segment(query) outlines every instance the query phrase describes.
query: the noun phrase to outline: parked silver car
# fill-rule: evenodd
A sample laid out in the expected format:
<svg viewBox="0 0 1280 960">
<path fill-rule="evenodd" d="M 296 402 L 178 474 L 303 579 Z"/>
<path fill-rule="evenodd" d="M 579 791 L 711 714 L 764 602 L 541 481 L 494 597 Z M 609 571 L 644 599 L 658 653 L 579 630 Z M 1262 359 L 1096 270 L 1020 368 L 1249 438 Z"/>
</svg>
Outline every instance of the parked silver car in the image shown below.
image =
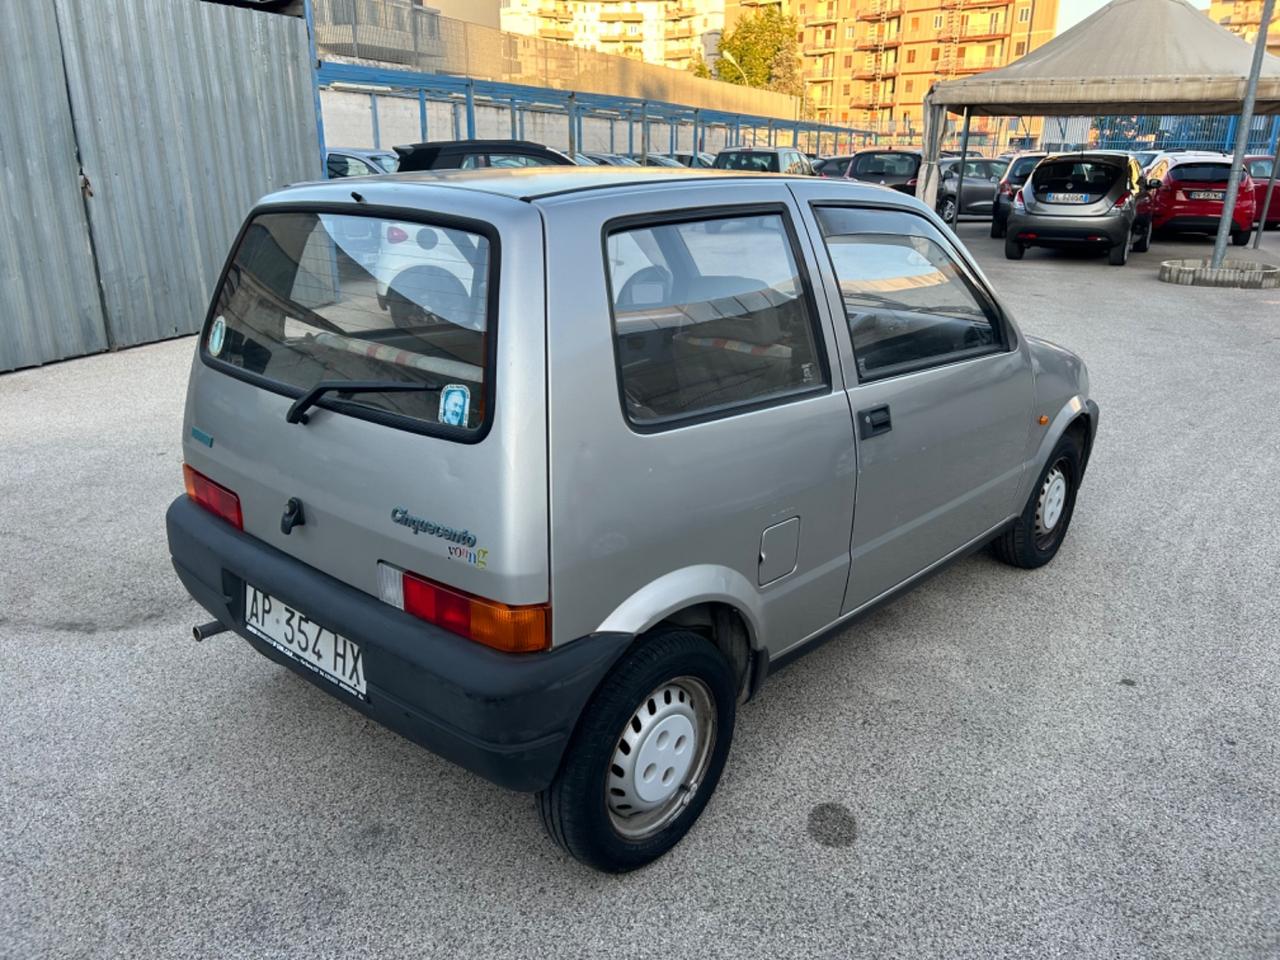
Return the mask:
<svg viewBox="0 0 1280 960">
<path fill-rule="evenodd" d="M 250 213 L 219 281 L 192 364 L 183 431 L 187 494 L 168 508 L 172 561 L 185 588 L 215 618 L 196 637 L 229 630 L 353 708 L 502 786 L 534 792 L 549 835 L 574 857 L 607 871 L 629 870 L 659 857 L 685 834 L 710 799 L 727 760 L 737 710 L 776 669 L 957 557 L 989 544 L 1004 562 L 1030 569 L 1051 561 L 1066 535 L 1099 422 L 1084 363 L 1069 351 L 1023 335 L 955 237 L 913 197 L 843 182 L 716 171 L 568 168 L 397 176 L 351 184 L 303 184 L 269 196 Z M 378 269 L 344 249 L 344 236 L 384 232 L 384 220 L 404 232 L 399 272 L 380 299 Z"/>
<path fill-rule="evenodd" d="M 1152 239 L 1150 202 L 1138 163 L 1128 154 L 1116 152 L 1083 152 L 1049 155 L 1040 161 L 1014 196 L 1005 232 L 1005 257 L 1012 260 L 1021 260 L 1027 247 L 1090 246 L 1107 252 L 1111 265 L 1122 266 L 1127 262 L 1130 250 L 1146 252 Z"/>
</svg>

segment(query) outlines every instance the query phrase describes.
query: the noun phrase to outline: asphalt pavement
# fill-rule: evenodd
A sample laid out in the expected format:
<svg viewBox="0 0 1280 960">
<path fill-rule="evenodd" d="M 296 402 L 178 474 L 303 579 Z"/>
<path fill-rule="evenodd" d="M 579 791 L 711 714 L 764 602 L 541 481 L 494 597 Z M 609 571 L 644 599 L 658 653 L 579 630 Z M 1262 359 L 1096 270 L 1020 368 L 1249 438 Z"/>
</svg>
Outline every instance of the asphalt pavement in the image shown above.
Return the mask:
<svg viewBox="0 0 1280 960">
<path fill-rule="evenodd" d="M 180 418 L 192 338 L 0 376 L 0 957 L 463 957 L 1280 958 L 1280 573 L 1280 292 L 1169 287 L 1154 279 L 1159 258 L 1205 253 L 1204 243 L 1158 244 L 1126 265 L 1038 251 L 1008 263 L 981 223 L 960 230 L 1025 331 L 1060 342 L 1086 357 L 1103 420 L 1069 536 L 1053 565 L 1017 572 L 980 553 L 948 570 L 770 679 L 759 698 L 741 709 L 734 747 L 720 789 L 685 842 L 656 865 L 622 878 L 597 875 L 569 860 L 544 837 L 530 798 L 493 787 L 371 723 L 229 634 L 195 645 L 188 631 L 202 616 L 168 565 L 162 512 L 180 490 Z"/>
</svg>

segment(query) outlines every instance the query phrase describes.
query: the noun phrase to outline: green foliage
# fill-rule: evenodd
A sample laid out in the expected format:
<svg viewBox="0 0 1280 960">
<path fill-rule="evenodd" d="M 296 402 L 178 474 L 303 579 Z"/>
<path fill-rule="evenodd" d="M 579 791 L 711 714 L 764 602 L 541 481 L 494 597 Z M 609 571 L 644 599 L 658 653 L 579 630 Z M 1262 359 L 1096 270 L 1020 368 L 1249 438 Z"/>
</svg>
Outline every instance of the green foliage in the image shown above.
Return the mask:
<svg viewBox="0 0 1280 960">
<path fill-rule="evenodd" d="M 696 76 L 700 78 L 709 79 L 714 78 L 714 74 L 701 53 L 697 53 L 690 62 L 687 69 Z"/>
<path fill-rule="evenodd" d="M 783 15 L 776 7 L 769 7 L 743 18 L 729 31 L 722 36 L 719 45 L 720 57 L 715 64 L 714 77 L 726 82 L 772 90 L 796 96 L 803 95 L 803 84 L 800 77 L 798 45 L 796 39 L 798 27 L 795 18 Z"/>
</svg>

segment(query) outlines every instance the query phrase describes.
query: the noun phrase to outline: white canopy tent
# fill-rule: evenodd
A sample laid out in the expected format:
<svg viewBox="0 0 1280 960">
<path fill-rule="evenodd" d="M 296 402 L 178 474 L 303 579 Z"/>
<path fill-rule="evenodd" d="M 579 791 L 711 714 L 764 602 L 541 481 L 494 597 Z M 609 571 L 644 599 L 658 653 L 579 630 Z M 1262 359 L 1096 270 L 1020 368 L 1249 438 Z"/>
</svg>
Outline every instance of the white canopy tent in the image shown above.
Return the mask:
<svg viewBox="0 0 1280 960">
<path fill-rule="evenodd" d="M 1007 67 L 974 76 L 936 83 L 925 99 L 924 160 L 917 195 L 932 206 L 937 190 L 937 160 L 948 113 L 996 116 L 1235 114 L 1241 111 L 1254 51 L 1254 46 L 1217 24 L 1185 0 L 1113 0 L 1085 20 Z M 1255 114 L 1280 114 L 1280 57 L 1264 55 L 1254 110 Z"/>
</svg>

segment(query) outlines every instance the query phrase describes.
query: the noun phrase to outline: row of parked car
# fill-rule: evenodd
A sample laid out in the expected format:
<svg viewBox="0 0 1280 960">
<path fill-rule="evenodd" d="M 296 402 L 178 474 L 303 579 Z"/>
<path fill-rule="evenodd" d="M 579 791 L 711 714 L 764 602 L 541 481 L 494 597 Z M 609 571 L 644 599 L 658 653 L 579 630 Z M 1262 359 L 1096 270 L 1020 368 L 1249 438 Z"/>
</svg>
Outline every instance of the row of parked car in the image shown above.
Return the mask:
<svg viewBox="0 0 1280 960">
<path fill-rule="evenodd" d="M 1017 261 L 1029 247 L 1091 246 L 1107 252 L 1112 265 L 1125 265 L 1131 252 L 1146 252 L 1155 233 L 1216 233 L 1230 172 L 1230 156 L 1218 152 L 1098 150 L 1066 153 L 1024 152 L 991 158 L 943 154 L 936 210 L 950 224 L 965 216 L 991 218 L 991 237 L 1005 240 L 1005 256 Z M 473 140 L 396 146 L 395 152 L 331 148 L 326 166 L 329 178 L 420 170 L 575 165 L 698 167 L 854 180 L 915 194 L 924 157 L 919 150 L 870 148 L 847 155 L 814 159 L 794 147 L 730 147 L 713 156 L 704 152 L 637 155 L 584 151 L 568 155 L 534 142 L 509 140 Z M 1247 156 L 1233 218 L 1232 242 L 1246 246 L 1255 227 L 1280 225 L 1280 198 L 1275 198 L 1264 216 L 1265 193 L 1275 160 L 1271 155 Z"/>
</svg>

